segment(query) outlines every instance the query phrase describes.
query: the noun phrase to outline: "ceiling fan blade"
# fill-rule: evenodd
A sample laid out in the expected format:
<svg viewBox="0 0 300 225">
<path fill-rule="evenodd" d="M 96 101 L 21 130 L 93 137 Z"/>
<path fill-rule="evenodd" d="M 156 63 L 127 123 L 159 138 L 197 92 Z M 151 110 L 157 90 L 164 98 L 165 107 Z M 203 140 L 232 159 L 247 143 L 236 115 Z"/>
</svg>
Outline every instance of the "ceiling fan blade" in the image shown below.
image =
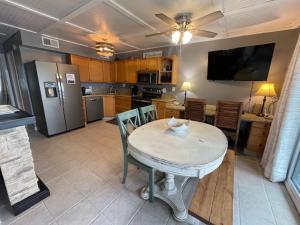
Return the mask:
<svg viewBox="0 0 300 225">
<path fill-rule="evenodd" d="M 219 19 L 225 16 L 224 15 L 221 11 L 216 11 L 214 12 L 209 14 L 192 21 L 192 24 L 196 26 L 199 26 L 207 24 L 211 22 Z"/>
<path fill-rule="evenodd" d="M 162 13 L 159 13 L 154 15 L 169 25 L 173 26 L 178 24 L 176 22 L 176 21 Z"/>
<path fill-rule="evenodd" d="M 192 30 L 192 33 L 197 36 L 207 37 L 210 38 L 214 38 L 217 34 L 217 33 L 209 31 L 203 30 Z"/>
<path fill-rule="evenodd" d="M 175 30 L 171 29 L 169 30 L 168 30 L 160 32 L 149 34 L 145 35 L 145 37 L 150 37 L 154 36 L 163 35 L 169 33 L 170 33 Z"/>
</svg>

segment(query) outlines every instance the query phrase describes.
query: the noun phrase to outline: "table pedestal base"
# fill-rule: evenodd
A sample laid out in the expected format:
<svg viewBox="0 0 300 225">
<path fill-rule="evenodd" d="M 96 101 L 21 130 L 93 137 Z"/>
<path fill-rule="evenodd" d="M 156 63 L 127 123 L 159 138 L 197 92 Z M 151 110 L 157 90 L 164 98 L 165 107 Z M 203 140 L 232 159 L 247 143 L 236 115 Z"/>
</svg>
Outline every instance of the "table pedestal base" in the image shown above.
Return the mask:
<svg viewBox="0 0 300 225">
<path fill-rule="evenodd" d="M 186 221 L 188 217 L 188 215 L 186 207 L 183 200 L 182 192 L 184 187 L 186 183 L 189 178 L 187 177 L 175 176 L 171 174 L 166 174 L 166 177 L 159 181 L 154 185 L 154 197 L 156 197 L 164 201 L 172 208 L 174 217 L 177 221 Z M 141 192 L 141 197 L 146 200 L 150 199 L 149 198 L 149 189 L 148 187 L 144 187 Z"/>
</svg>

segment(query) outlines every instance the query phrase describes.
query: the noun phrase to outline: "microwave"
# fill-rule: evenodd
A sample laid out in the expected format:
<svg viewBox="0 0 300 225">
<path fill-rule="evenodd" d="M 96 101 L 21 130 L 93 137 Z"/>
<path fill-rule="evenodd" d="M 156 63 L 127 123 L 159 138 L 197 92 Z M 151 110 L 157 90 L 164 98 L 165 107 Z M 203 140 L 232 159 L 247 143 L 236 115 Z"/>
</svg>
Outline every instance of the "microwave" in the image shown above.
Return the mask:
<svg viewBox="0 0 300 225">
<path fill-rule="evenodd" d="M 158 84 L 159 75 L 159 71 L 138 71 L 137 74 L 137 83 L 142 84 Z"/>
</svg>

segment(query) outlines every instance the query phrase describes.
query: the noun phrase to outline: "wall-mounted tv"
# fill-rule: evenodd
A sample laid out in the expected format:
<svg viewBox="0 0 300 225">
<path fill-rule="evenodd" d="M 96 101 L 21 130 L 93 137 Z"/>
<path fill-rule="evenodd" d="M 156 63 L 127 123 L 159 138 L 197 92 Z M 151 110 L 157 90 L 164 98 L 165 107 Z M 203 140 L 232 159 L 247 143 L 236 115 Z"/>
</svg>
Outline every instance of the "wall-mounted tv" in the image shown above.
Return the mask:
<svg viewBox="0 0 300 225">
<path fill-rule="evenodd" d="M 267 80 L 268 75 L 272 59 L 275 43 L 268 44 L 251 46 L 232 49 L 226 50 L 213 51 L 208 53 L 208 61 L 207 80 L 226 80 L 249 81 L 263 81 Z"/>
</svg>

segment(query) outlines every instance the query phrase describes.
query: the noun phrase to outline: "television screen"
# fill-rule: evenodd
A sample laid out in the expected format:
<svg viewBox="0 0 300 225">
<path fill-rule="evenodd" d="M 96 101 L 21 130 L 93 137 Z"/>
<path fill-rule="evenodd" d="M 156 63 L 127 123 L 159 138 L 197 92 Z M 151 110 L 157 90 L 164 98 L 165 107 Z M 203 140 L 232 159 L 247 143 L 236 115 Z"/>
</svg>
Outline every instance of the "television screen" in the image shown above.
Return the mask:
<svg viewBox="0 0 300 225">
<path fill-rule="evenodd" d="M 274 49 L 275 43 L 260 45 L 238 48 L 227 50 L 213 51 L 208 53 L 208 63 L 207 80 L 226 80 L 249 81 L 263 81 L 267 80 L 268 75 Z"/>
</svg>

